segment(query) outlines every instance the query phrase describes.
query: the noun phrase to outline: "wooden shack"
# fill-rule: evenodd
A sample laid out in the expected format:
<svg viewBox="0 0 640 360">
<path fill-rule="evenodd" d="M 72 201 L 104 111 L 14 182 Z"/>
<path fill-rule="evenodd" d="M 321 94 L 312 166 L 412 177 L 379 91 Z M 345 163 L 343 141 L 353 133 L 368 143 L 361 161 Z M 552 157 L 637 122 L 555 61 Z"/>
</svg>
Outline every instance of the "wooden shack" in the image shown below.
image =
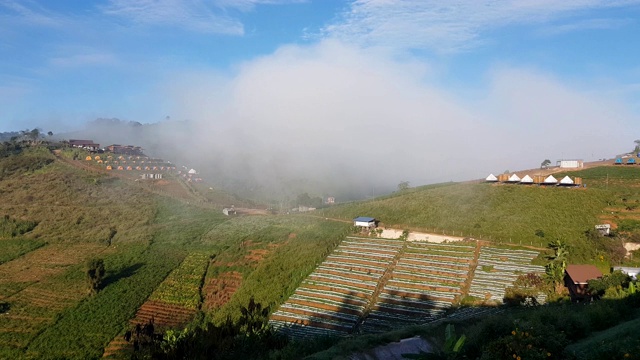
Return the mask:
<svg viewBox="0 0 640 360">
<path fill-rule="evenodd" d="M 565 285 L 568 289 L 572 300 L 582 300 L 590 298 L 590 295 L 588 291 L 588 280 L 597 279 L 603 276 L 602 272 L 594 265 L 575 265 L 571 264 L 566 267 L 565 274 Z"/>
</svg>

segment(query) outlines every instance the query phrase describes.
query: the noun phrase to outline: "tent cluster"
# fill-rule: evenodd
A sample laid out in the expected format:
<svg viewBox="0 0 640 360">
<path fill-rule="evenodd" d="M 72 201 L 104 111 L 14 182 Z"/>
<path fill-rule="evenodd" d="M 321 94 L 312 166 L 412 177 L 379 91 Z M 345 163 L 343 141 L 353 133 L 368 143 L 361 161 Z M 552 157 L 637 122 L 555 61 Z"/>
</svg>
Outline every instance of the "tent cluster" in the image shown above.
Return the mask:
<svg viewBox="0 0 640 360">
<path fill-rule="evenodd" d="M 497 177 L 492 174 L 486 177 L 485 182 L 495 183 L 520 184 L 531 185 L 535 184 L 540 185 L 575 186 L 582 186 L 582 178 L 578 177 L 572 178 L 566 176 L 560 180 L 556 179 L 553 175 L 545 176 L 536 175 L 532 178 L 531 176 L 527 175 L 521 178 L 515 173 L 511 175 L 507 174 L 502 174 Z"/>
<path fill-rule="evenodd" d="M 617 157 L 614 163 L 614 165 L 633 165 L 640 164 L 640 162 L 636 161 L 636 158 L 632 157 L 628 158 L 626 161 L 626 163 L 622 157 Z"/>
</svg>

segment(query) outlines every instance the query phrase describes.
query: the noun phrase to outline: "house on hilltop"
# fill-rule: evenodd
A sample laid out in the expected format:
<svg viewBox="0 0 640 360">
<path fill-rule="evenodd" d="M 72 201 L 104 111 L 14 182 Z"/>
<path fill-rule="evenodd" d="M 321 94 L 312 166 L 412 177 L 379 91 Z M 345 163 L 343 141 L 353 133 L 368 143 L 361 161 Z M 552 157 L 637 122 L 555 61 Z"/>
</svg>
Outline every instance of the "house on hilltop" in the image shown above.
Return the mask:
<svg viewBox="0 0 640 360">
<path fill-rule="evenodd" d="M 93 140 L 83 140 L 71 139 L 73 140 L 69 140 L 69 145 L 72 147 L 81 148 L 86 149 L 92 151 L 96 151 L 100 149 L 100 144 L 94 143 Z"/>
<path fill-rule="evenodd" d="M 565 272 L 565 285 L 568 289 L 572 300 L 581 300 L 589 298 L 591 296 L 588 292 L 588 280 L 602 278 L 603 274 L 595 265 L 567 265 Z"/>
</svg>

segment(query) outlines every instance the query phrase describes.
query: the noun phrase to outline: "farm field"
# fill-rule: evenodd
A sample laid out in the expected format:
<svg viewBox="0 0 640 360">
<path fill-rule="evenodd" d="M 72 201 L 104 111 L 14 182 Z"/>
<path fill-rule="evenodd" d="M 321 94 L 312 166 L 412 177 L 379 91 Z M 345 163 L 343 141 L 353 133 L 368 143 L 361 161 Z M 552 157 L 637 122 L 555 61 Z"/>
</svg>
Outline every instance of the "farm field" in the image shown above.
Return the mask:
<svg viewBox="0 0 640 360">
<path fill-rule="evenodd" d="M 506 287 L 511 286 L 519 274 L 544 272 L 544 268 L 530 263 L 540 252 L 529 250 L 508 249 L 486 246 L 474 241 L 442 243 L 413 242 L 388 239 L 347 237 L 302 283 L 288 300 L 271 315 L 270 324 L 281 333 L 297 338 L 305 338 L 320 335 L 332 335 L 341 336 L 354 333 L 377 333 L 390 331 L 411 325 L 423 324 L 445 316 L 448 309 L 459 304 L 462 298 L 469 295 L 489 301 L 486 305 L 502 304 Z M 482 267 L 491 266 L 487 274 L 477 272 Z"/>
</svg>

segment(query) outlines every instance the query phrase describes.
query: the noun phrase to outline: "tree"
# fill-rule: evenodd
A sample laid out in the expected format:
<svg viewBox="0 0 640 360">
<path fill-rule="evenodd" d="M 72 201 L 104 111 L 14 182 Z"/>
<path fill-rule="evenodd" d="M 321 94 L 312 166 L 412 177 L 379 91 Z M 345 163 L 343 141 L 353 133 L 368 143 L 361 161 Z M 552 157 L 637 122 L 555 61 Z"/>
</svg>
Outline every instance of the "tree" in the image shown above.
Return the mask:
<svg viewBox="0 0 640 360">
<path fill-rule="evenodd" d="M 269 306 L 264 307 L 259 303 L 255 302 L 254 298 L 251 297 L 247 306 L 240 309 L 242 315 L 238 322 L 241 331 L 248 335 L 255 335 L 260 334 L 267 330 L 268 330 L 268 322 L 270 310 Z"/>
<path fill-rule="evenodd" d="M 561 293 L 564 288 L 563 284 L 568 254 L 568 248 L 565 242 L 559 239 L 558 239 L 548 244 L 548 247 L 554 251 L 554 254 L 548 257 L 549 262 L 546 267 L 546 271 L 545 271 L 547 279 L 555 285 L 556 291 L 557 293 Z"/>
<path fill-rule="evenodd" d="M 410 184 L 409 181 L 402 181 L 398 184 L 397 189 L 398 187 L 398 191 L 402 191 L 406 190 L 410 188 Z"/>
<path fill-rule="evenodd" d="M 636 145 L 634 149 L 635 154 L 636 153 L 640 153 L 640 139 L 636 140 L 634 142 Z"/>
<path fill-rule="evenodd" d="M 547 168 L 551 163 L 551 161 L 549 159 L 545 159 L 541 164 L 541 168 Z"/>
<path fill-rule="evenodd" d="M 86 268 L 86 274 L 87 282 L 89 286 L 89 290 L 91 294 L 96 294 L 100 289 L 105 273 L 105 268 L 103 259 L 94 258 L 87 261 Z"/>
<path fill-rule="evenodd" d="M 47 135 L 50 137 L 54 136 L 53 135 L 53 132 L 52 131 L 48 131 Z"/>
</svg>

